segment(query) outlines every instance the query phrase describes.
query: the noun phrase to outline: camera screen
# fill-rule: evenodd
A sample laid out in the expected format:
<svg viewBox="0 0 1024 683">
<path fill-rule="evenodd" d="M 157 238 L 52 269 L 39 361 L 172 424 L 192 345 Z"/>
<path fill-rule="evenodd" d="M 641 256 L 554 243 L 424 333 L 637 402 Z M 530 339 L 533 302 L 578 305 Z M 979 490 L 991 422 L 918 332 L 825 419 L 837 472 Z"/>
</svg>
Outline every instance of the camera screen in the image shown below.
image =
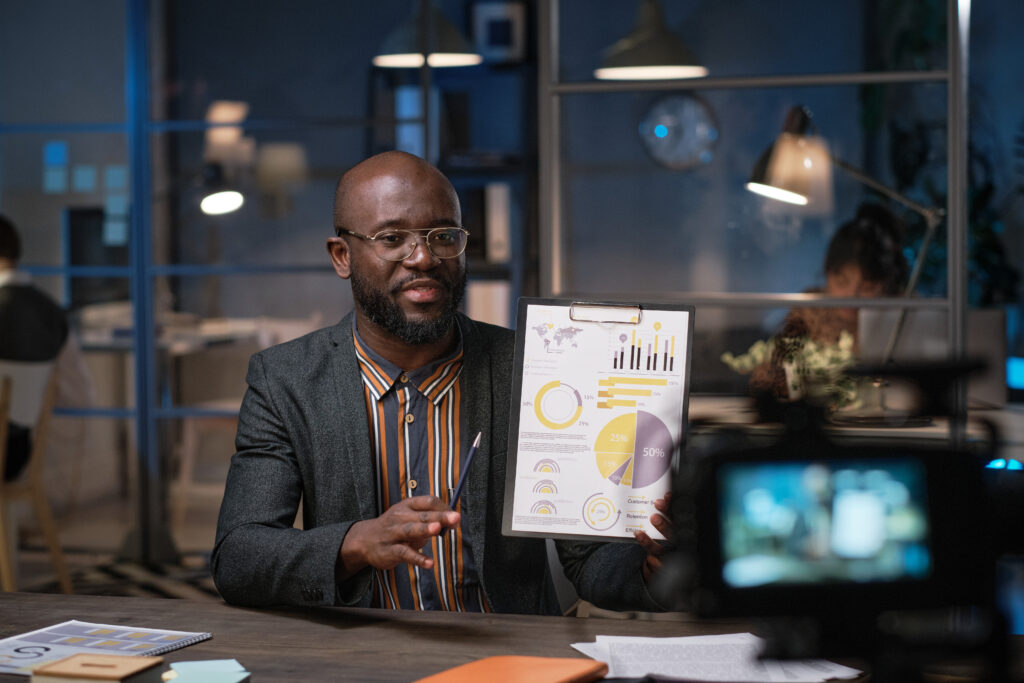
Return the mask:
<svg viewBox="0 0 1024 683">
<path fill-rule="evenodd" d="M 737 588 L 784 584 L 861 583 L 927 579 L 933 570 L 933 554 L 930 543 L 926 471 L 917 460 L 896 458 L 866 461 L 735 462 L 723 464 L 717 475 L 723 582 Z"/>
</svg>

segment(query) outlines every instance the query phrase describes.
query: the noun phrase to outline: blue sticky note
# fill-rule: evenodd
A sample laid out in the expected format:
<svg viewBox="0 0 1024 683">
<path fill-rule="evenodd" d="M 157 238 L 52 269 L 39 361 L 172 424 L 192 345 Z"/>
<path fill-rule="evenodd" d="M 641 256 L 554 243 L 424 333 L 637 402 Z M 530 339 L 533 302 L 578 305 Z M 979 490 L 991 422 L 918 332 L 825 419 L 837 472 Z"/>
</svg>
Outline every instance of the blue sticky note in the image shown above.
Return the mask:
<svg viewBox="0 0 1024 683">
<path fill-rule="evenodd" d="M 127 179 L 128 177 L 126 165 L 108 165 L 104 167 L 104 188 L 107 190 L 119 190 L 127 188 Z"/>
<path fill-rule="evenodd" d="M 44 166 L 67 166 L 69 157 L 68 150 L 68 143 L 64 141 L 52 141 L 44 143 L 43 152 Z"/>
<path fill-rule="evenodd" d="M 106 194 L 104 210 L 107 219 L 125 219 L 128 215 L 128 198 L 127 194 L 113 193 Z"/>
<path fill-rule="evenodd" d="M 181 673 L 188 671 L 231 672 L 245 672 L 244 668 L 236 659 L 222 659 L 220 660 L 205 660 L 172 662 L 170 665 L 172 669 Z"/>
<path fill-rule="evenodd" d="M 72 171 L 72 190 L 78 192 L 95 192 L 97 183 L 97 171 L 95 166 L 82 164 L 73 166 Z"/>
<path fill-rule="evenodd" d="M 123 218 L 105 218 L 103 225 L 102 238 L 102 243 L 107 246 L 125 246 L 128 242 L 128 221 Z"/>
<path fill-rule="evenodd" d="M 239 683 L 249 680 L 250 673 L 245 671 L 238 672 L 222 671 L 186 670 L 174 669 L 179 675 L 173 679 L 173 683 Z"/>
<path fill-rule="evenodd" d="M 68 188 L 68 170 L 66 166 L 49 166 L 43 168 L 43 173 L 42 184 L 44 193 L 51 194 L 58 194 L 66 192 Z"/>
</svg>

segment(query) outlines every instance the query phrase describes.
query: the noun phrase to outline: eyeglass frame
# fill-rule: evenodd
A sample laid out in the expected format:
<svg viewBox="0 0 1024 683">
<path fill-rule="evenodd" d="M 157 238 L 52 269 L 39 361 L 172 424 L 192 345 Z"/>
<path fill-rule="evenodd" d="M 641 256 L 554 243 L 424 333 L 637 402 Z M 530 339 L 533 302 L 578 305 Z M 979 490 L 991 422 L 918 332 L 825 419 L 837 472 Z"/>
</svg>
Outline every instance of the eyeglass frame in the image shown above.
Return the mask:
<svg viewBox="0 0 1024 683">
<path fill-rule="evenodd" d="M 459 226 L 442 226 L 431 228 L 413 228 L 409 229 L 387 228 L 381 230 L 371 236 L 365 235 L 339 226 L 335 226 L 336 235 L 340 237 L 343 234 L 351 235 L 372 243 L 376 241 L 383 233 L 396 232 L 403 232 L 413 234 L 426 232 L 422 237 L 422 242 L 431 256 L 438 259 L 445 260 L 459 257 L 464 254 L 468 243 L 469 231 Z M 428 240 L 431 234 L 441 230 L 457 230 L 465 235 L 466 240 L 461 249 L 458 253 L 450 256 L 441 256 L 434 253 Z M 408 255 L 394 260 L 386 258 L 374 250 L 374 254 L 383 260 L 396 263 L 407 259 L 413 256 L 420 243 L 420 239 L 418 238 L 412 250 Z"/>
</svg>

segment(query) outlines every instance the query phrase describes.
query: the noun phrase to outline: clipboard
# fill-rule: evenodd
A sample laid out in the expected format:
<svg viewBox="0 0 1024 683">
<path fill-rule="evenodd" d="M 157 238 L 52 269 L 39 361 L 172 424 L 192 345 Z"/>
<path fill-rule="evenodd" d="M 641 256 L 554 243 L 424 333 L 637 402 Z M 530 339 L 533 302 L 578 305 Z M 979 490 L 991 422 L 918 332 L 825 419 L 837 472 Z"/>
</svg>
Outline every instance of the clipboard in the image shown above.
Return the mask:
<svg viewBox="0 0 1024 683">
<path fill-rule="evenodd" d="M 643 529 L 653 538 L 662 538 L 649 521 L 656 500 L 670 490 L 686 428 L 694 313 L 693 305 L 666 303 L 617 303 L 545 298 L 519 298 L 514 359 L 515 376 L 511 402 L 502 531 L 504 535 L 592 541 L 633 541 L 633 531 Z"/>
</svg>

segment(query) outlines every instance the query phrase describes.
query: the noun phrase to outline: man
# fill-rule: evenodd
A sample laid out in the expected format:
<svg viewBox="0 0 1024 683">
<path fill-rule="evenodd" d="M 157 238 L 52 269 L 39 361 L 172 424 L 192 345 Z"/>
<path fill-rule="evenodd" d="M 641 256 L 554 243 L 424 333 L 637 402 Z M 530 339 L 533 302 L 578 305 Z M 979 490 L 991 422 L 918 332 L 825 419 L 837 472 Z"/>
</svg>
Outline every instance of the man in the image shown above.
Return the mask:
<svg viewBox="0 0 1024 683">
<path fill-rule="evenodd" d="M 445 176 L 420 158 L 400 152 L 386 152 L 358 164 L 343 176 L 336 190 L 334 218 L 337 235 L 326 246 L 338 276 L 350 280 L 356 307 L 337 325 L 253 356 L 212 557 L 215 584 L 228 602 L 248 605 L 297 604 L 537 613 L 557 612 L 543 540 L 501 536 L 514 337 L 511 331 L 469 320 L 457 311 L 465 287 L 465 239 L 457 195 Z M 657 566 L 658 546 L 645 535 L 639 544 L 558 543 L 566 573 L 584 599 L 611 609 L 659 609 L 648 593 L 642 574 Z M 478 432 L 483 436 L 456 512 L 446 504 L 461 472 L 461 459 Z M 302 496 L 304 530 L 291 528 Z M 655 527 L 667 530 L 665 518 L 654 514 Z"/>
<path fill-rule="evenodd" d="M 68 324 L 64 310 L 46 294 L 31 284 L 27 275 L 16 268 L 21 256 L 21 241 L 17 229 L 9 219 L 0 214 L 0 360 L 24 362 L 41 362 L 55 360 L 68 338 Z M 31 451 L 30 426 L 9 423 L 6 458 L 3 475 L 4 480 L 11 481 L 19 476 L 27 462 Z"/>
</svg>

